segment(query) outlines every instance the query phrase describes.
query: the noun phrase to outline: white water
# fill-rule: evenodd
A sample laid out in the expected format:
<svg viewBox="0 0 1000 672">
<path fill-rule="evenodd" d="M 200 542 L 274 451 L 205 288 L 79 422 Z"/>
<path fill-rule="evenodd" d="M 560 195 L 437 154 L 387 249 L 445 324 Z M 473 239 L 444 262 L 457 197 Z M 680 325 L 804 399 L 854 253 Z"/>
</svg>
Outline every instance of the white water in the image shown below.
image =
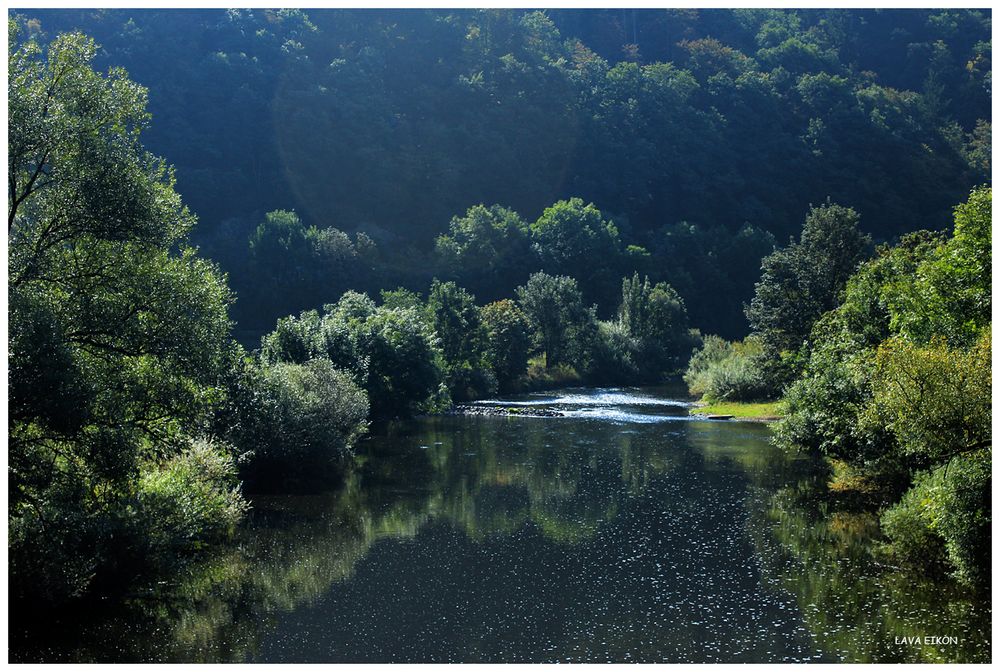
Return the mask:
<svg viewBox="0 0 1000 672">
<path fill-rule="evenodd" d="M 621 388 L 596 388 L 588 391 L 558 390 L 554 392 L 534 393 L 509 399 L 493 399 L 474 402 L 479 405 L 513 407 L 527 407 L 542 408 L 559 411 L 563 417 L 590 419 L 619 423 L 654 423 L 694 419 L 683 410 L 692 406 L 691 402 L 653 396 L 637 389 Z"/>
</svg>

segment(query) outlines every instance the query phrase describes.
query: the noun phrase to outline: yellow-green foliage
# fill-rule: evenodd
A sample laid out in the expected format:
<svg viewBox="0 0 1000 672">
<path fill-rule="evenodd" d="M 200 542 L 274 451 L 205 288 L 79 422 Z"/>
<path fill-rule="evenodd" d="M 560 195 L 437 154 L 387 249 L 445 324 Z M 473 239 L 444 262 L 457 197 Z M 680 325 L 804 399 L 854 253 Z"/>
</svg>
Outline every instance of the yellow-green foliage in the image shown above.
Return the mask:
<svg viewBox="0 0 1000 672">
<path fill-rule="evenodd" d="M 954 233 L 949 237 L 927 232 L 913 233 L 860 268 L 849 281 L 840 307 L 819 319 L 808 341 L 811 352 L 805 375 L 785 392 L 787 416 L 777 427 L 776 436 L 780 443 L 818 450 L 886 482 L 912 483 L 912 489 L 882 517 L 882 526 L 891 543 L 886 549 L 894 558 L 928 569 L 945 566 L 963 583 L 978 584 L 987 574 L 991 510 L 989 474 L 992 438 L 990 241 L 991 237 L 991 189 L 974 189 L 968 201 L 956 208 Z"/>
<path fill-rule="evenodd" d="M 760 340 L 752 336 L 742 341 L 728 342 L 716 336 L 709 335 L 704 338 L 702 347 L 693 353 L 684 376 L 690 392 L 695 395 L 702 395 L 708 400 L 719 402 L 724 401 L 756 401 L 773 398 L 780 393 L 770 378 L 766 366 L 767 355 Z"/>
<path fill-rule="evenodd" d="M 228 451 L 203 440 L 197 440 L 185 451 L 162 464 L 154 464 L 143 471 L 138 484 L 138 507 L 147 525 L 150 546 L 158 552 L 196 550 L 206 543 L 228 537 L 248 508 L 248 504 L 241 494 L 235 465 Z"/>
<path fill-rule="evenodd" d="M 876 357 L 872 402 L 862 417 L 863 422 L 874 423 L 889 429 L 897 440 L 901 451 L 906 455 L 923 457 L 938 462 L 960 452 L 989 445 L 991 438 L 991 328 L 986 328 L 969 351 L 950 348 L 940 336 L 926 346 L 915 345 L 899 338 L 891 338 L 880 346 Z"/>
<path fill-rule="evenodd" d="M 978 583 L 987 575 L 989 564 L 991 429 L 991 328 L 986 328 L 969 351 L 949 348 L 940 336 L 926 346 L 917 346 L 899 339 L 890 339 L 878 349 L 873 402 L 862 420 L 886 426 L 895 436 L 899 449 L 908 460 L 927 463 L 937 468 L 919 475 L 905 498 L 882 517 L 884 529 L 891 541 L 888 552 L 902 561 L 932 566 L 946 558 L 957 578 L 966 583 Z"/>
</svg>

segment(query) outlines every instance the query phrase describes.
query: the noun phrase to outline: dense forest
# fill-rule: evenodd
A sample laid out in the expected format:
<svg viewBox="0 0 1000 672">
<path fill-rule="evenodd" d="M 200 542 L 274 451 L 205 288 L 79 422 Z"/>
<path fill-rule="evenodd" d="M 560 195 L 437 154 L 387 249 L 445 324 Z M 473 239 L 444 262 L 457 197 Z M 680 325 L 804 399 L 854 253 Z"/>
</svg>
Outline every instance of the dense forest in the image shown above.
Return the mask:
<svg viewBox="0 0 1000 672">
<path fill-rule="evenodd" d="M 951 207 L 989 176 L 991 65 L 989 12 L 949 10 L 591 10 L 313 11 L 256 9 L 223 11 L 30 10 L 25 30 L 42 41 L 78 29 L 98 42 L 95 67 L 120 66 L 149 90 L 149 109 L 155 121 L 143 135 L 144 145 L 177 167 L 177 188 L 199 220 L 192 239 L 227 272 L 238 299 L 232 312 L 249 345 L 282 315 L 334 301 L 346 290 L 373 292 L 400 285 L 424 293 L 433 277 L 457 281 L 485 302 L 509 297 L 533 272 L 593 274 L 576 280 L 603 318 L 614 313 L 620 279 L 635 272 L 672 285 L 684 300 L 695 328 L 735 339 L 747 334 L 742 304 L 749 301 L 762 257 L 797 232 L 804 212 L 828 198 L 861 212 L 866 232 L 881 242 L 915 229 L 948 227 Z M 589 234 L 564 241 L 524 229 L 554 203 L 576 197 L 595 205 L 615 228 L 610 240 Z M 476 204 L 517 212 L 483 240 Z M 266 216 L 274 210 L 294 211 L 302 225 Z"/>
<path fill-rule="evenodd" d="M 137 579 L 172 572 L 232 537 L 254 494 L 314 489 L 342 480 L 356 441 L 375 423 L 447 410 L 460 401 L 571 384 L 653 384 L 683 374 L 692 395 L 718 400 L 783 402 L 776 443 L 825 457 L 832 471 L 831 486 L 879 512 L 889 561 L 980 589 L 989 583 L 991 420 L 990 14 L 982 11 L 744 10 L 166 11 L 32 10 L 9 20 L 9 545 L 12 601 L 23 615 L 127 593 Z"/>
</svg>

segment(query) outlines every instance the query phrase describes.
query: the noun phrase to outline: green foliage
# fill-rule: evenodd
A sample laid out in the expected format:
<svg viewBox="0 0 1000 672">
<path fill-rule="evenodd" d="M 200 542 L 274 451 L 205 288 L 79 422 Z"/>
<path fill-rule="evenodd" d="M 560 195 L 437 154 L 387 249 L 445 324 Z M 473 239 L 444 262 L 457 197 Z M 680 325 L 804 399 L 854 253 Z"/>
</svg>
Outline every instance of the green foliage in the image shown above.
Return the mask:
<svg viewBox="0 0 1000 672">
<path fill-rule="evenodd" d="M 807 216 L 800 240 L 766 257 L 762 263 L 763 274 L 747 311 L 747 317 L 754 332 L 758 334 L 766 345 L 780 351 L 796 350 L 808 336 L 813 324 L 825 312 L 834 308 L 849 278 L 866 255 L 871 239 L 858 229 L 859 216 L 854 210 L 830 203 L 812 208 Z"/>
<path fill-rule="evenodd" d="M 891 338 L 879 346 L 872 380 L 873 394 L 872 401 L 861 418 L 863 422 L 886 428 L 895 438 L 901 452 L 919 464 L 934 464 L 945 461 L 955 454 L 988 446 L 991 442 L 991 329 L 986 328 L 969 351 L 950 349 L 939 337 L 926 346 L 918 346 L 899 338 Z"/>
<path fill-rule="evenodd" d="M 347 234 L 332 227 L 320 229 L 315 226 L 306 226 L 294 211 L 276 210 L 268 213 L 249 238 L 249 267 L 240 271 L 255 276 L 249 300 L 266 312 L 295 309 L 317 304 L 348 289 L 362 289 L 358 279 L 372 276 L 369 266 L 370 258 L 375 254 L 374 243 L 362 233 L 353 242 Z"/>
<path fill-rule="evenodd" d="M 894 560 L 925 569 L 940 570 L 950 565 L 956 578 L 963 583 L 981 586 L 988 584 L 990 569 L 991 534 L 991 450 L 982 450 L 956 457 L 946 465 L 918 475 L 913 488 L 895 506 L 884 513 L 881 522 L 889 541 L 887 551 Z"/>
<path fill-rule="evenodd" d="M 968 200 L 955 209 L 954 235 L 916 268 L 915 281 L 899 283 L 888 289 L 893 331 L 917 342 L 926 343 L 936 335 L 942 336 L 954 346 L 970 346 L 981 330 L 991 319 L 991 206 L 992 188 L 982 187 L 972 192 Z"/>
<path fill-rule="evenodd" d="M 546 357 L 546 368 L 551 368 L 563 363 L 569 363 L 579 370 L 589 367 L 590 351 L 596 337 L 597 325 L 595 310 L 585 306 L 582 295 L 574 279 L 566 276 L 551 276 L 544 273 L 534 273 L 525 285 L 517 289 L 518 303 L 531 324 L 535 334 L 536 344 Z"/>
<path fill-rule="evenodd" d="M 784 396 L 786 415 L 776 428 L 776 436 L 779 443 L 819 451 L 831 457 L 847 460 L 857 464 L 885 462 L 887 450 L 892 444 L 892 437 L 876 425 L 862 425 L 857 418 L 871 400 L 871 351 L 860 347 L 845 328 L 841 313 L 831 313 L 818 321 L 811 333 L 814 345 L 804 374 L 787 389 Z"/>
<path fill-rule="evenodd" d="M 111 542 L 117 530 L 133 529 L 131 547 L 148 548 L 151 521 L 126 522 L 144 469 L 185 452 L 211 405 L 220 400 L 218 381 L 227 364 L 230 294 L 219 271 L 187 246 L 186 235 L 195 222 L 174 190 L 172 169 L 142 149 L 138 139 L 148 120 L 145 90 L 114 68 L 104 77 L 91 68 L 97 46 L 79 33 L 61 35 L 44 50 L 32 41 L 21 42 L 14 28 L 9 46 L 9 285 L 10 321 L 9 516 L 14 592 L 21 600 L 33 595 L 56 601 L 91 591 L 130 550 Z M 217 493 L 235 504 L 240 497 L 232 485 L 220 484 Z M 201 519 L 191 525 L 193 537 L 208 527 Z M 227 518 L 224 510 L 207 505 L 211 514 Z"/>
<path fill-rule="evenodd" d="M 539 219 L 530 226 L 533 248 L 539 257 L 543 271 L 557 275 L 572 275 L 578 279 L 584 295 L 591 299 L 606 302 L 618 276 L 618 260 L 622 253 L 618 230 L 613 222 L 605 221 L 601 212 L 591 203 L 585 205 L 581 198 L 558 201 L 545 209 Z"/>
<path fill-rule="evenodd" d="M 424 305 L 420 294 L 399 286 L 394 290 L 381 290 L 380 295 L 383 306 L 390 309 L 397 308 L 404 308 L 421 309 Z"/>
<path fill-rule="evenodd" d="M 776 250 L 774 236 L 762 228 L 746 223 L 735 233 L 725 226 L 707 226 L 685 222 L 661 227 L 652 239 L 650 256 L 635 266 L 655 279 L 666 281 L 683 297 L 691 321 L 703 332 L 715 333 L 730 338 L 740 338 L 747 332 L 743 305 L 752 299 L 754 285 L 761 277 L 761 260 Z"/>
<path fill-rule="evenodd" d="M 436 280 L 431 285 L 427 305 L 446 365 L 446 380 L 453 399 L 462 400 L 485 396 L 496 390 L 496 380 L 486 359 L 487 335 L 481 321 L 479 308 L 474 303 L 474 297 L 453 282 L 441 282 Z"/>
<path fill-rule="evenodd" d="M 213 411 L 212 430 L 238 448 L 240 474 L 251 490 L 272 490 L 293 483 L 309 486 L 328 485 L 339 476 L 338 469 L 345 457 L 351 453 L 353 444 L 367 429 L 368 398 L 351 374 L 336 368 L 329 359 L 316 355 L 298 363 L 270 359 L 265 363 L 245 355 L 238 347 L 233 355 L 234 361 L 224 380 L 227 398 Z M 289 319 L 285 324 L 302 324 Z"/>
<path fill-rule="evenodd" d="M 248 507 L 240 492 L 230 449 L 197 439 L 165 461 L 144 462 L 128 491 L 102 491 L 97 502 L 83 482 L 62 481 L 47 491 L 29 507 L 10 519 L 10 573 L 13 601 L 27 611 L 51 608 L 68 600 L 92 594 L 117 595 L 128 590 L 136 578 L 160 575 L 183 566 L 205 547 L 228 538 Z"/>
<path fill-rule="evenodd" d="M 875 477 L 914 485 L 882 518 L 882 526 L 890 541 L 887 550 L 896 559 L 932 571 L 948 567 L 961 582 L 980 585 L 987 573 L 989 549 L 991 424 L 992 413 L 990 293 L 988 278 L 990 207 L 988 189 L 979 189 L 957 209 L 955 235 L 943 241 L 940 235 L 922 232 L 907 236 L 894 248 L 882 248 L 848 280 L 841 305 L 818 320 L 812 330 L 810 355 L 802 377 L 789 388 L 784 399 L 787 413 L 775 432 L 778 443 L 817 450 Z"/>
<path fill-rule="evenodd" d="M 524 279 L 535 263 L 528 224 L 515 211 L 496 205 L 489 206 L 477 205 L 468 209 L 464 216 L 452 218 L 448 233 L 438 237 L 435 242 L 438 260 L 444 271 L 457 277 L 463 286 L 472 288 L 477 295 L 498 298 L 505 292 L 510 293 L 516 284 Z"/>
<path fill-rule="evenodd" d="M 592 353 L 593 359 L 588 374 L 591 379 L 605 383 L 659 382 L 678 368 L 682 354 L 689 352 L 697 335 L 687 329 L 687 316 L 683 301 L 667 283 L 652 284 L 647 277 L 641 282 L 637 273 L 622 280 L 622 297 L 616 321 L 600 322 Z"/>
<path fill-rule="evenodd" d="M 582 385 L 584 380 L 578 371 L 568 364 L 559 364 L 553 367 L 546 367 L 544 355 L 529 359 L 528 369 L 523 379 L 518 380 L 518 391 L 549 390 Z"/>
<path fill-rule="evenodd" d="M 620 320 L 614 321 L 599 321 L 596 338 L 592 346 L 591 362 L 587 372 L 589 379 L 606 384 L 634 384 L 638 381 L 651 380 L 658 383 L 660 369 L 652 367 L 643 370 L 639 357 L 640 343 L 626 329 Z"/>
<path fill-rule="evenodd" d="M 206 441 L 200 440 L 192 443 L 190 447 L 162 464 L 152 464 L 144 469 L 138 481 L 136 499 L 136 516 L 140 524 L 149 525 L 147 542 L 151 548 L 151 552 L 166 558 L 200 549 L 203 545 L 224 540 L 233 533 L 237 524 L 249 507 L 241 495 L 231 448 L 222 449 Z"/>
<path fill-rule="evenodd" d="M 736 345 L 731 355 L 711 366 L 708 375 L 709 384 L 705 396 L 708 400 L 723 401 L 758 401 L 774 398 L 776 392 L 770 383 L 761 362 L 764 351 L 760 344 L 749 338 L 742 343 Z"/>
<path fill-rule="evenodd" d="M 616 10 L 432 10 L 419 12 L 210 10 L 197 13 L 124 9 L 99 12 L 35 9 L 24 12 L 42 39 L 79 28 L 100 39 L 100 62 L 128 68 L 138 81 L 156 84 L 150 105 L 159 123 L 143 136 L 148 145 L 178 164 L 179 189 L 200 217 L 198 244 L 225 268 L 239 297 L 233 313 L 243 329 L 269 328 L 278 317 L 330 301 L 347 289 L 375 293 L 382 287 L 426 288 L 432 277 L 455 280 L 485 302 L 505 297 L 534 270 L 577 277 L 588 303 L 596 301 L 604 319 L 615 313 L 618 279 L 635 271 L 672 285 L 685 300 L 693 325 L 733 340 L 745 335 L 741 306 L 750 296 L 768 234 L 784 241 L 809 203 L 827 195 L 864 213 L 866 230 L 886 241 L 915 227 L 944 228 L 952 205 L 976 183 L 986 180 L 991 108 L 990 15 L 982 10 L 886 12 L 852 9 L 754 11 L 632 12 L 625 24 Z M 538 266 L 517 212 L 530 219 L 570 193 L 612 215 L 622 243 L 647 250 L 648 264 L 626 255 L 610 273 L 611 254 L 574 267 Z M 305 230 L 329 231 L 329 245 L 304 246 L 293 258 L 249 258 L 246 247 L 265 214 L 278 208 L 297 213 Z M 592 260 L 583 235 L 579 245 L 555 245 L 550 264 L 563 255 Z M 272 276 L 285 275 L 294 286 L 272 286 Z M 440 257 L 428 253 L 443 233 Z M 756 236 L 734 244 L 748 226 Z"/>
<path fill-rule="evenodd" d="M 250 252 L 256 259 L 264 261 L 272 259 L 277 262 L 285 262 L 292 270 L 303 257 L 307 257 L 313 250 L 313 242 L 319 233 L 315 227 L 306 228 L 294 211 L 275 210 L 266 214 L 264 221 L 259 224 L 249 241 Z"/>
<path fill-rule="evenodd" d="M 368 360 L 368 370 L 364 385 L 371 400 L 373 413 L 380 416 L 406 414 L 433 402 L 443 380 L 444 364 L 433 329 L 428 326 L 423 316 L 412 309 L 380 309 L 362 323 L 348 325 L 348 331 L 355 329 L 359 353 Z"/>
<path fill-rule="evenodd" d="M 531 327 L 527 317 L 513 300 L 507 299 L 485 305 L 481 310 L 481 320 L 486 332 L 486 340 L 487 356 L 501 390 L 508 390 L 515 381 L 524 374 L 527 368 L 532 336 Z"/>
<path fill-rule="evenodd" d="M 347 373 L 336 369 L 328 359 L 312 359 L 303 364 L 276 363 L 262 369 L 263 398 L 257 400 L 254 411 L 261 416 L 254 419 L 255 439 L 242 445 L 253 450 L 244 459 L 244 471 L 252 482 L 260 483 L 265 479 L 280 482 L 290 475 L 303 479 L 334 472 L 331 468 L 348 454 L 354 441 L 365 431 L 368 406 L 366 395 Z"/>
<path fill-rule="evenodd" d="M 787 415 L 775 428 L 779 443 L 804 447 L 856 463 L 881 463 L 888 468 L 894 438 L 876 423 L 861 423 L 858 416 L 871 403 L 873 366 L 875 350 L 880 343 L 891 335 L 890 323 L 889 292 L 895 285 L 905 285 L 923 259 L 939 245 L 939 236 L 922 231 L 906 237 L 893 247 L 880 247 L 876 258 L 864 263 L 848 281 L 841 306 L 819 319 L 810 334 L 811 350 L 802 376 L 789 387 L 785 395 Z"/>
<path fill-rule="evenodd" d="M 619 310 L 619 320 L 625 332 L 639 343 L 639 357 L 643 367 L 659 373 L 678 367 L 680 356 L 690 350 L 687 313 L 684 301 L 670 285 L 661 282 L 654 285 L 646 277 L 641 283 L 636 272 L 632 278 L 625 278 L 622 282 L 622 300 Z"/>
<path fill-rule="evenodd" d="M 262 338 L 260 355 L 264 364 L 287 363 L 303 363 L 311 359 L 323 358 L 329 360 L 335 367 L 351 373 L 354 379 L 367 393 L 373 415 L 383 417 L 409 413 L 434 403 L 445 375 L 445 362 L 432 324 L 422 308 L 377 306 L 366 294 L 346 292 L 337 303 L 324 306 L 324 313 L 308 311 L 279 320 L 274 331 Z"/>
<path fill-rule="evenodd" d="M 711 370 L 732 355 L 734 351 L 734 345 L 719 336 L 709 334 L 703 337 L 701 347 L 693 350 L 683 377 L 690 393 L 696 396 L 702 396 L 707 393 L 711 384 Z"/>
<path fill-rule="evenodd" d="M 711 401 L 760 401 L 773 399 L 780 394 L 768 367 L 773 356 L 757 338 L 749 337 L 742 342 L 728 342 L 716 336 L 709 335 L 704 338 L 702 347 L 694 350 L 684 376 L 690 393 Z"/>
</svg>

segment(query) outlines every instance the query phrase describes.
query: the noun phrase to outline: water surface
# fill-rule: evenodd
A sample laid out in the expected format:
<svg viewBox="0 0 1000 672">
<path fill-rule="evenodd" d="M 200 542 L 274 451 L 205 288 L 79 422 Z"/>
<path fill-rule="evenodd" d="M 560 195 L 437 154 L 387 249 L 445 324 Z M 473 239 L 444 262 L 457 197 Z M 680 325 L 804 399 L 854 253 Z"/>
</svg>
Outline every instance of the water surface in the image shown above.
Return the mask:
<svg viewBox="0 0 1000 672">
<path fill-rule="evenodd" d="M 820 461 L 786 455 L 770 445 L 767 425 L 691 420 L 685 402 L 667 398 L 662 390 L 576 389 L 487 402 L 505 406 L 530 405 L 562 411 L 564 417 L 478 416 L 424 418 L 393 427 L 363 441 L 345 486 L 327 494 L 260 498 L 234 545 L 181 576 L 134 597 L 126 608 L 83 627 L 66 625 L 43 637 L 15 638 L 12 659 L 61 661 L 432 662 L 798 662 L 989 661 L 989 604 L 953 586 L 934 584 L 875 565 L 870 550 L 878 527 L 870 514 L 835 509 L 822 495 L 828 474 Z M 898 637 L 957 637 L 951 645 L 899 644 Z"/>
</svg>

